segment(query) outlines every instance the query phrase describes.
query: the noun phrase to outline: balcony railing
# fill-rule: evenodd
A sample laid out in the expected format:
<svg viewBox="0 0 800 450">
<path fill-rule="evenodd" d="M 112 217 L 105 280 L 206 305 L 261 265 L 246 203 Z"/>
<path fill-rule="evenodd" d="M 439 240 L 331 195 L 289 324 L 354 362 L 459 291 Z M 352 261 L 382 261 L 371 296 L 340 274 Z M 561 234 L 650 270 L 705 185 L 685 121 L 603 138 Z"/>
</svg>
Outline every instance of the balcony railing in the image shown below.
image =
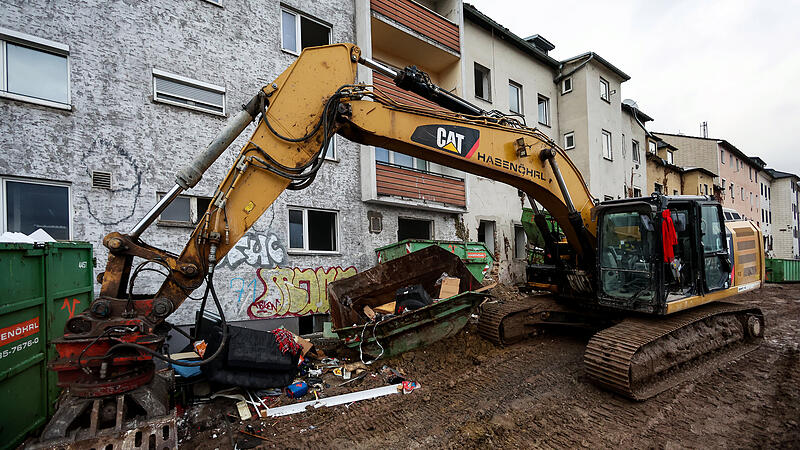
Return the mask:
<svg viewBox="0 0 800 450">
<path fill-rule="evenodd" d="M 376 12 L 428 38 L 459 54 L 460 48 L 459 29 L 458 25 L 419 4 L 410 0 L 371 0 L 371 9 Z"/>
<path fill-rule="evenodd" d="M 376 173 L 377 195 L 382 196 L 392 196 L 416 200 L 430 201 L 461 208 L 466 208 L 465 184 L 464 179 L 412 169 L 382 162 L 376 162 Z"/>
</svg>

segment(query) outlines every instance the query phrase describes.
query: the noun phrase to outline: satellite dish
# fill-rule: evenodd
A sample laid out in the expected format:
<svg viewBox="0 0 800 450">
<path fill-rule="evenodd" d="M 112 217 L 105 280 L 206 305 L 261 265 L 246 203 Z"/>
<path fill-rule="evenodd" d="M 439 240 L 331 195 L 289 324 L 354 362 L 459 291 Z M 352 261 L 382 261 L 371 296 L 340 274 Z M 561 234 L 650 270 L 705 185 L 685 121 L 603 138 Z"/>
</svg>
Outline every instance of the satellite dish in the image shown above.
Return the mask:
<svg viewBox="0 0 800 450">
<path fill-rule="evenodd" d="M 622 103 L 632 107 L 638 109 L 638 105 L 634 100 L 630 99 L 624 99 Z"/>
</svg>

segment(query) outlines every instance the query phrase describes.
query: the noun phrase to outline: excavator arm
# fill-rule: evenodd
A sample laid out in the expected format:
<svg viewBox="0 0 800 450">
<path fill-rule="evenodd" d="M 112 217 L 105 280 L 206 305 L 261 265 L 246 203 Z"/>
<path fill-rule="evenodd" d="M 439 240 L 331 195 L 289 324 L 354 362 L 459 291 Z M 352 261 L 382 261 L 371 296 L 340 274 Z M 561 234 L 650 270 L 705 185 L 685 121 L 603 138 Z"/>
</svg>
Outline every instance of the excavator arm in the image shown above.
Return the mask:
<svg viewBox="0 0 800 450">
<path fill-rule="evenodd" d="M 425 74 L 413 69 L 393 74 L 398 83 L 452 109 L 448 111 L 413 107 L 395 102 L 371 86 L 354 84 L 359 61 L 377 70 L 392 71 L 361 57 L 359 48 L 349 43 L 307 49 L 274 82 L 262 88 L 204 151 L 176 174 L 176 185 L 129 233 L 111 233 L 103 240 L 110 254 L 102 280 L 101 294 L 87 312 L 69 320 L 64 338 L 56 342 L 60 358 L 50 365 L 60 373 L 60 385 L 75 385 L 78 378 L 105 372 L 105 382 L 93 381 L 83 395 L 118 393 L 145 382 L 146 375 L 119 383 L 114 374 L 132 372 L 125 368 L 151 362 L 163 340 L 162 323 L 192 292 L 206 282 L 206 299 L 210 290 L 220 310 L 212 282 L 215 265 L 232 248 L 285 189 L 301 189 L 311 183 L 322 164 L 331 137 L 337 133 L 356 143 L 379 146 L 515 186 L 543 205 L 556 218 L 576 251 L 576 267 L 590 271 L 594 260 L 596 230 L 590 214 L 595 203 L 580 173 L 561 149 L 540 131 L 522 126 L 516 119 L 483 113 L 466 102 L 434 86 Z M 203 173 L 257 116 L 257 126 L 212 197 L 211 204 L 179 256 L 144 244 L 140 236 L 177 195 L 197 184 Z M 156 296 L 139 296 L 132 294 L 138 274 L 154 265 L 167 276 Z"/>
</svg>

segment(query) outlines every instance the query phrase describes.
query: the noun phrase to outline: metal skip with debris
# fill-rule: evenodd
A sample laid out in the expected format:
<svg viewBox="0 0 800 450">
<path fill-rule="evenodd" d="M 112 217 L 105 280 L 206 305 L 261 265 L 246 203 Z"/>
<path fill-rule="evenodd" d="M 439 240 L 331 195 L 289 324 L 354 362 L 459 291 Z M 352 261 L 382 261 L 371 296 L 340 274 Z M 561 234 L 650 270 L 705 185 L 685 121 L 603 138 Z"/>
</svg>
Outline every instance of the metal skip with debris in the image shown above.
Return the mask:
<svg viewBox="0 0 800 450">
<path fill-rule="evenodd" d="M 400 393 L 409 393 L 421 387 L 418 383 L 405 381 L 403 383 L 350 393 L 327 398 L 322 398 L 314 400 L 268 409 L 267 414 L 268 417 L 276 417 L 305 412 L 308 407 L 318 408 L 323 407 L 328 407 L 352 403 L 358 401 L 372 399 L 384 396 Z"/>
</svg>

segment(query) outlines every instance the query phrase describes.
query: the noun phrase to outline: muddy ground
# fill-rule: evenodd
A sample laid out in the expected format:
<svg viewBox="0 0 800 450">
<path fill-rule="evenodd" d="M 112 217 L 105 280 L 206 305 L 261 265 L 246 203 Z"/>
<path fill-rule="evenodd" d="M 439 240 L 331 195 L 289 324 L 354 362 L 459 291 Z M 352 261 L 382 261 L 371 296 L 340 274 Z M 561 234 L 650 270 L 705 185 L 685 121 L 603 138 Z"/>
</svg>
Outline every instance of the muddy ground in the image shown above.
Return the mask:
<svg viewBox="0 0 800 450">
<path fill-rule="evenodd" d="M 181 419 L 182 448 L 331 448 L 484 447 L 488 446 L 578 448 L 618 447 L 625 448 L 788 448 L 800 446 L 800 285 L 769 285 L 762 290 L 739 297 L 737 301 L 761 307 L 766 317 L 766 337 L 760 348 L 739 359 L 644 402 L 635 402 L 601 390 L 587 382 L 581 360 L 589 335 L 553 331 L 501 349 L 480 338 L 471 326 L 455 337 L 384 362 L 422 384 L 420 389 L 408 395 L 401 394 L 268 420 L 253 419 L 244 424 L 225 418 L 235 411 L 232 401 L 217 399 L 211 404 L 196 406 Z M 326 394 L 365 389 L 384 384 L 379 377 L 368 376 L 344 388 L 326 389 Z M 261 439 L 238 432 L 248 424 Z"/>
</svg>

